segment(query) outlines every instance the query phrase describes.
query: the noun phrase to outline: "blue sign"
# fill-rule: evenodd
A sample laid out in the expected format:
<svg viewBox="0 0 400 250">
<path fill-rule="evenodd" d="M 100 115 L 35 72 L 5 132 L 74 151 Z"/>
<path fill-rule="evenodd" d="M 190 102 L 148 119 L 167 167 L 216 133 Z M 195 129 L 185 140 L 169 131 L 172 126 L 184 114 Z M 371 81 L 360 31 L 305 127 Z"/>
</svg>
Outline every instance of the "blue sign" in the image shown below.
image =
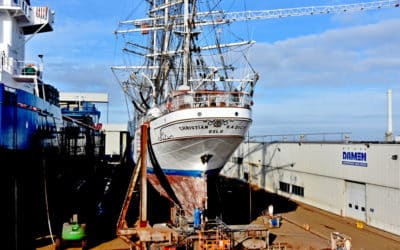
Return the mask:
<svg viewBox="0 0 400 250">
<path fill-rule="evenodd" d="M 367 167 L 367 153 L 365 152 L 358 152 L 344 151 L 342 154 L 342 164 L 345 165 L 359 166 L 363 167 Z"/>
</svg>

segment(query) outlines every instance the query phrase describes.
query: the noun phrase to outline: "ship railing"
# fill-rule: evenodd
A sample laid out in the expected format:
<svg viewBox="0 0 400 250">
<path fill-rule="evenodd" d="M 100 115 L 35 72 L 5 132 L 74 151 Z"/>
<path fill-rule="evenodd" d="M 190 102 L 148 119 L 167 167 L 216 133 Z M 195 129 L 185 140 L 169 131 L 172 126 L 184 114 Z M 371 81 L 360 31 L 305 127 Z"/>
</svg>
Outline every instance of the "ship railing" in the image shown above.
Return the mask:
<svg viewBox="0 0 400 250">
<path fill-rule="evenodd" d="M 351 132 L 326 132 L 322 133 L 309 133 L 287 134 L 266 135 L 252 136 L 246 137 L 246 141 L 251 142 L 259 142 L 263 143 L 274 142 L 280 141 L 279 142 L 318 142 L 346 142 L 350 141 L 351 137 L 350 138 Z"/>
<path fill-rule="evenodd" d="M 21 17 L 25 18 L 24 19 L 20 19 L 20 23 L 24 26 L 36 25 L 47 24 L 53 24 L 54 22 L 54 15 L 53 15 L 51 10 L 46 6 L 36 6 L 34 7 L 29 4 L 28 1 L 24 0 L 10 0 L 9 8 L 12 10 L 16 11 L 15 15 Z M 27 33 L 31 34 L 31 32 Z M 37 31 L 40 32 L 40 30 Z"/>
<path fill-rule="evenodd" d="M 32 7 L 32 14 L 30 17 L 30 22 L 34 25 L 54 24 L 54 14 L 52 14 L 53 12 L 49 7 L 45 6 L 35 6 L 37 7 Z M 37 32 L 41 32 L 40 30 Z"/>
<path fill-rule="evenodd" d="M 11 49 L 11 48 L 8 44 L 7 49 L 3 50 L 5 49 L 0 48 L 1 52 L 0 53 L 0 68 L 1 70 L 10 73 L 8 74 L 12 74 L 13 70 L 14 59 L 11 57 L 7 56 L 6 52 L 4 51 L 10 51 Z"/>
<path fill-rule="evenodd" d="M 7 5 L 10 10 L 17 11 L 15 14 L 15 15 L 19 16 L 23 15 L 21 16 L 29 17 L 31 12 L 31 8 L 27 1 L 25 0 L 10 0 L 8 1 L 3 1 L 3 4 L 0 5 L 3 5 L 5 7 L 7 7 Z"/>
<path fill-rule="evenodd" d="M 252 104 L 252 99 L 249 93 L 245 92 L 235 91 L 230 92 L 222 91 L 209 91 L 204 90 L 200 91 L 179 91 L 175 92 L 173 96 L 168 99 L 164 106 L 164 110 L 169 112 L 181 109 L 193 108 L 212 107 L 231 107 L 246 108 L 250 109 Z"/>
</svg>

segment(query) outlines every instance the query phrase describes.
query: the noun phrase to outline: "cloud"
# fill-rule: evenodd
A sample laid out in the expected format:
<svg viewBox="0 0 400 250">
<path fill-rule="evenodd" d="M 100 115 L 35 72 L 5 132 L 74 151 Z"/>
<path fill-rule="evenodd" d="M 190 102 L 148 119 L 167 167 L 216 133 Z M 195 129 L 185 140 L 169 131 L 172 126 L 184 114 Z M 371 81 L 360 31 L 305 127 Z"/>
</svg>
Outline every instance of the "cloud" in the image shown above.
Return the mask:
<svg viewBox="0 0 400 250">
<path fill-rule="evenodd" d="M 397 28 L 400 24 L 400 19 L 394 19 L 379 23 L 342 29 L 329 30 L 320 34 L 297 37 L 271 43 L 258 43 L 251 49 L 249 58 L 253 63 L 254 68 L 259 71 L 264 86 L 323 85 L 368 84 L 387 84 L 400 79 L 400 73 L 397 69 L 400 65 L 400 52 L 397 48 L 400 38 Z"/>
<path fill-rule="evenodd" d="M 365 140 L 382 140 L 387 127 L 387 108 L 386 92 L 388 88 L 393 88 L 393 107 L 400 107 L 400 73 L 398 69 L 400 65 L 400 52 L 397 47 L 400 41 L 400 35 L 396 30 L 400 23 L 400 19 L 393 19 L 373 24 L 330 30 L 317 34 L 296 37 L 269 43 L 259 43 L 252 48 L 250 58 L 254 67 L 261 75 L 256 91 L 254 110 L 254 122 L 250 132 L 257 135 L 327 132 L 352 132 L 352 139 Z M 395 133 L 400 134 L 400 110 L 393 109 L 393 129 Z"/>
</svg>

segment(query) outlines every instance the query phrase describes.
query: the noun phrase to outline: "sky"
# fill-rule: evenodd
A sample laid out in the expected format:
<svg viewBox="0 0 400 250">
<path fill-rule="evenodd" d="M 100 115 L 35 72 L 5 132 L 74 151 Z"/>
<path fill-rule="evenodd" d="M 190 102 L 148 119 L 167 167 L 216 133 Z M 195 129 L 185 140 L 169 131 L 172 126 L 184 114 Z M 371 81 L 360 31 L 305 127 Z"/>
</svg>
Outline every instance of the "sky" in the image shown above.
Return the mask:
<svg viewBox="0 0 400 250">
<path fill-rule="evenodd" d="M 254 93 L 253 122 L 249 132 L 250 136 L 320 133 L 349 133 L 351 140 L 383 140 L 387 127 L 387 90 L 392 89 L 393 111 L 393 133 L 400 137 L 400 8 L 393 7 L 376 10 L 360 11 L 352 13 L 311 15 L 297 17 L 279 18 L 243 22 L 236 27 L 246 37 L 257 42 L 249 51 L 248 58 L 254 69 L 261 75 Z M 94 92 L 107 93 L 109 97 L 109 104 L 97 104 L 100 110 L 102 123 L 126 123 L 130 118 L 130 107 L 118 83 L 111 70 L 111 66 L 119 64 L 121 51 L 117 47 L 119 40 L 114 34 L 119 21 L 145 17 L 145 12 L 141 9 L 146 1 L 126 0 L 104 1 L 88 0 L 84 1 L 78 0 L 59 1 L 51 0 L 31 0 L 32 6 L 48 6 L 55 11 L 54 31 L 33 36 L 27 43 L 26 56 L 27 60 L 38 60 L 37 54 L 43 54 L 45 67 L 44 78 L 61 92 Z M 227 0 L 226 11 L 280 9 L 324 5 L 336 5 L 361 2 L 363 1 L 332 1 L 252 0 L 241 1 Z"/>
</svg>

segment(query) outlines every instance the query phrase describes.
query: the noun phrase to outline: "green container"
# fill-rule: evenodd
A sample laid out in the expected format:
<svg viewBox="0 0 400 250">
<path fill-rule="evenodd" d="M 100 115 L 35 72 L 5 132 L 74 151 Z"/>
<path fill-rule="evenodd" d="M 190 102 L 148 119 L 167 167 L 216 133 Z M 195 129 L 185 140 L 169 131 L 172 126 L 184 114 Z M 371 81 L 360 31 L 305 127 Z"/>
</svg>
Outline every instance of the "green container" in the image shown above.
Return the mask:
<svg viewBox="0 0 400 250">
<path fill-rule="evenodd" d="M 65 240 L 81 240 L 85 238 L 86 236 L 85 230 L 85 226 L 77 223 L 68 224 L 70 223 L 65 223 L 63 224 L 62 235 L 62 239 Z"/>
<path fill-rule="evenodd" d="M 29 67 L 25 67 L 22 71 L 22 74 L 25 75 L 35 75 L 37 70 L 35 68 L 28 66 Z"/>
</svg>

